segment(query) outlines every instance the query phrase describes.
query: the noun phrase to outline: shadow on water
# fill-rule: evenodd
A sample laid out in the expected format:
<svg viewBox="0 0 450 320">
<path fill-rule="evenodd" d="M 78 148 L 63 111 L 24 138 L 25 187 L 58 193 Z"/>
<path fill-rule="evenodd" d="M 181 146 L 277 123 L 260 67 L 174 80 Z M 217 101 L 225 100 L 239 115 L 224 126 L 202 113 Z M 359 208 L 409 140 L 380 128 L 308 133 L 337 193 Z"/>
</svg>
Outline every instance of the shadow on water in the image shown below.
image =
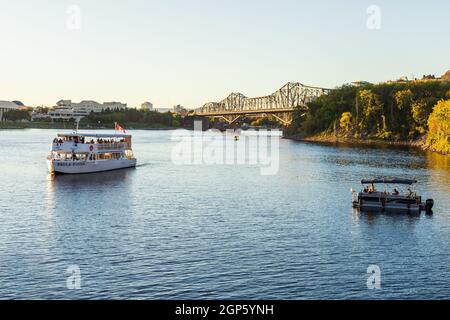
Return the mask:
<svg viewBox="0 0 450 320">
<path fill-rule="evenodd" d="M 65 187 L 82 188 L 88 186 L 97 186 L 114 184 L 117 182 L 122 182 L 132 178 L 135 172 L 136 168 L 127 168 L 129 169 L 124 169 L 112 171 L 93 173 L 86 174 L 64 175 L 48 175 L 48 180 L 52 182 L 56 186 L 61 187 L 59 186 Z"/>
</svg>

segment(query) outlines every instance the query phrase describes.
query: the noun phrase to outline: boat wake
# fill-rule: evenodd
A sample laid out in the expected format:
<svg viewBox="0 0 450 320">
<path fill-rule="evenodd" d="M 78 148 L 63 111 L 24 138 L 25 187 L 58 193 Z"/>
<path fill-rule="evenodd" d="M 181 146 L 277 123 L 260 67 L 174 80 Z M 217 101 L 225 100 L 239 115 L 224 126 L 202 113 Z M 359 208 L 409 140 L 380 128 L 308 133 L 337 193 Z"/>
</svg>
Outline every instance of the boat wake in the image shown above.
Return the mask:
<svg viewBox="0 0 450 320">
<path fill-rule="evenodd" d="M 144 163 L 140 164 L 137 164 L 136 167 L 137 168 L 149 166 L 151 163 Z"/>
</svg>

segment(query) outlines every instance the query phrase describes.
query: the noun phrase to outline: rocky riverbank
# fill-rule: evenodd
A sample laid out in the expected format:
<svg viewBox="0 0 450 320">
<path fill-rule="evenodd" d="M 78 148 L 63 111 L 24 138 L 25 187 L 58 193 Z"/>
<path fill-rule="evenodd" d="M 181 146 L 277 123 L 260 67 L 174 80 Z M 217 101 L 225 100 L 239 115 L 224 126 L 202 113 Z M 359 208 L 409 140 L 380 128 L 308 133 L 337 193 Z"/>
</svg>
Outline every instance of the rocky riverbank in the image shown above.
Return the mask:
<svg viewBox="0 0 450 320">
<path fill-rule="evenodd" d="M 336 144 L 357 145 L 367 145 L 392 146 L 413 147 L 428 151 L 437 152 L 444 155 L 449 155 L 448 153 L 438 150 L 432 148 L 426 144 L 426 138 L 424 135 L 421 139 L 406 141 L 393 141 L 381 140 L 365 138 L 358 139 L 350 137 L 344 136 L 338 136 L 331 134 L 321 134 L 317 135 L 304 137 L 298 136 L 287 136 L 284 138 L 298 141 L 318 143 Z"/>
</svg>

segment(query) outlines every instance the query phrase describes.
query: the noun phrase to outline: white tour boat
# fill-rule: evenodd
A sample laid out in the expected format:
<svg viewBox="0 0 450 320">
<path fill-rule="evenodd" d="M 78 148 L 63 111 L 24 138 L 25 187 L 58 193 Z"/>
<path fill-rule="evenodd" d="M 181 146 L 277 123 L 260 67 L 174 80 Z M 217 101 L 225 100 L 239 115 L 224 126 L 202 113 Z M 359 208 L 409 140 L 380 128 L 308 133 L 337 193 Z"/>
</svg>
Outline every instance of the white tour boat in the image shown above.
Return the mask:
<svg viewBox="0 0 450 320">
<path fill-rule="evenodd" d="M 52 145 L 51 152 L 47 159 L 49 173 L 60 174 L 76 174 L 100 172 L 127 168 L 136 167 L 136 160 L 133 155 L 132 146 L 132 136 L 127 134 L 113 134 L 81 133 L 76 132 L 69 134 L 58 134 L 54 140 Z"/>
</svg>

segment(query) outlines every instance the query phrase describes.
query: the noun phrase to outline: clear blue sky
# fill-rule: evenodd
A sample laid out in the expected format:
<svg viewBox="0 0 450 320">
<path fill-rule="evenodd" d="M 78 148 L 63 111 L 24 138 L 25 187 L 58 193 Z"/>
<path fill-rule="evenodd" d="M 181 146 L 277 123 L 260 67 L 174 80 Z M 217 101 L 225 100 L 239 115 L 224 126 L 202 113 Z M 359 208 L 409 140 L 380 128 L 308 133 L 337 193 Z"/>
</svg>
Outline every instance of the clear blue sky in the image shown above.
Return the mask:
<svg viewBox="0 0 450 320">
<path fill-rule="evenodd" d="M 378 82 L 406 75 L 441 74 L 450 68 L 450 0 L 411 1 L 401 0 L 350 0 L 344 1 L 262 0 L 132 0 L 124 1 L 102 0 L 28 0 L 0 0 L 0 100 L 21 100 L 29 105 L 52 105 L 59 99 L 111 101 L 127 102 L 129 106 L 136 106 L 148 99 L 157 106 L 169 107 L 179 103 L 190 108 L 201 106 L 204 102 L 220 100 L 231 92 L 239 91 L 248 96 L 258 96 L 272 93 L 289 81 L 324 87 L 333 87 L 356 80 Z M 369 30 L 366 25 L 368 5 L 377 4 L 381 10 L 381 30 Z M 67 7 L 74 3 L 81 9 L 81 29 L 73 30 L 67 29 Z"/>
</svg>

